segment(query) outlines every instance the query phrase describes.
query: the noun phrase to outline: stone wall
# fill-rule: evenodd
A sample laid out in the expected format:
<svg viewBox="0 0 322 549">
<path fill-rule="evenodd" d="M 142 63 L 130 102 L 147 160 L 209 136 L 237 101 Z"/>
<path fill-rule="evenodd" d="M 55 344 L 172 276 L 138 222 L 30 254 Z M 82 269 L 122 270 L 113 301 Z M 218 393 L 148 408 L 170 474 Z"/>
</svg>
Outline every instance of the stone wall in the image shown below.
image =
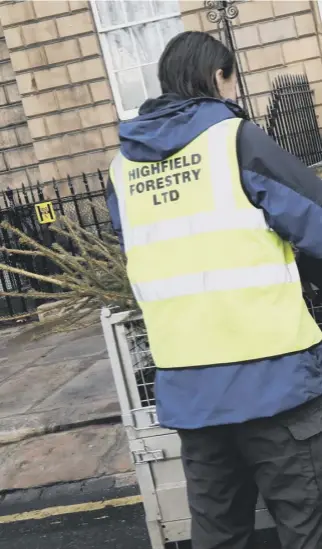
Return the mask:
<svg viewBox="0 0 322 549">
<path fill-rule="evenodd" d="M 0 188 L 5 189 L 9 186 L 21 186 L 22 183 L 26 184 L 37 181 L 39 177 L 38 163 L 36 158 L 21 99 L 18 89 L 15 74 L 13 70 L 8 49 L 5 41 L 2 27 L 0 26 Z"/>
<path fill-rule="evenodd" d="M 40 0 L 9 4 L 0 8 L 0 18 L 22 101 L 23 107 L 34 146 L 34 154 L 38 161 L 41 181 L 66 178 L 69 173 L 72 177 L 84 172 L 91 174 L 98 168 L 106 170 L 118 144 L 116 124 L 117 118 L 96 31 L 88 1 Z"/>
</svg>

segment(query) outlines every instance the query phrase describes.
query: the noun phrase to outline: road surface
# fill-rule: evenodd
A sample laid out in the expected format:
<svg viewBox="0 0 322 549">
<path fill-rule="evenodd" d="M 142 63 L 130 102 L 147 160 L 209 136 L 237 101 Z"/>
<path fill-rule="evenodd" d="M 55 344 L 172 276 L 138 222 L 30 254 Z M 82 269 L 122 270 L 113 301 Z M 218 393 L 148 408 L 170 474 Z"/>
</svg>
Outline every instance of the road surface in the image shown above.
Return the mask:
<svg viewBox="0 0 322 549">
<path fill-rule="evenodd" d="M 54 514 L 49 510 L 41 514 L 38 510 L 34 513 L 20 514 L 0 517 L 0 549 L 135 549 L 151 549 L 145 527 L 143 508 L 141 504 L 133 504 L 120 507 L 108 507 L 93 511 L 90 505 L 87 510 L 65 514 L 63 507 L 55 508 Z M 258 549 L 279 549 L 273 530 L 261 534 L 258 539 Z M 183 544 L 177 548 L 174 544 L 169 544 L 169 549 L 188 549 L 190 544 Z"/>
<path fill-rule="evenodd" d="M 0 549 L 111 549 L 150 549 L 147 533 L 145 529 L 143 510 L 142 505 L 130 505 L 120 508 L 112 508 L 57 516 L 41 519 L 14 522 L 6 524 L 0 524 Z"/>
</svg>

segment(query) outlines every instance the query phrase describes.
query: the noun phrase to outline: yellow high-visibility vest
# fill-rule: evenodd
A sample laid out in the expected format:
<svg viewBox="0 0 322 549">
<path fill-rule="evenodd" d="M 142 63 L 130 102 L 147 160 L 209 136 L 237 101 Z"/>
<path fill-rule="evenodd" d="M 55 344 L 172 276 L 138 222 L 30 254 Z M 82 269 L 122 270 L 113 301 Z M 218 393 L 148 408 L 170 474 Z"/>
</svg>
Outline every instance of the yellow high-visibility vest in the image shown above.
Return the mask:
<svg viewBox="0 0 322 549">
<path fill-rule="evenodd" d="M 250 203 L 242 187 L 237 156 L 237 133 L 240 119 L 230 119 L 211 127 L 174 155 L 160 162 L 132 162 L 119 153 L 111 164 L 111 178 L 117 194 L 127 259 L 128 275 L 138 302 L 142 310 L 154 360 L 158 368 L 179 368 L 237 363 L 282 355 L 310 348 L 322 340 L 321 331 L 309 313 L 303 298 L 300 280 L 291 245 L 283 240 L 267 226 L 263 212 Z"/>
</svg>

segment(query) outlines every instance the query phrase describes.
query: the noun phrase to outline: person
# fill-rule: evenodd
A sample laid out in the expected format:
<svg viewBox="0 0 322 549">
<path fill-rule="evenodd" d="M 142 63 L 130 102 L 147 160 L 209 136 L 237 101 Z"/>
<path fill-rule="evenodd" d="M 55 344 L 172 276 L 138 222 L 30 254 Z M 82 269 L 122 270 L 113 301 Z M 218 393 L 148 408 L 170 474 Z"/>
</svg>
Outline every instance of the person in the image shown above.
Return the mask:
<svg viewBox="0 0 322 549">
<path fill-rule="evenodd" d="M 310 257 L 322 259 L 322 184 L 312 171 L 278 145 L 260 128 L 246 117 L 236 102 L 236 66 L 233 53 L 207 33 L 185 32 L 174 37 L 166 47 L 159 62 L 159 78 L 163 95 L 143 103 L 137 118 L 120 124 L 121 149 L 111 164 L 107 200 L 115 230 L 126 253 L 128 275 L 145 321 L 153 358 L 157 367 L 156 386 L 157 410 L 161 426 L 178 430 L 182 445 L 182 455 L 192 519 L 192 544 L 194 549 L 249 549 L 254 547 L 255 508 L 259 489 L 275 521 L 283 549 L 318 549 L 322 544 L 322 335 L 304 302 L 299 274 L 293 255 L 293 247 Z"/>
</svg>

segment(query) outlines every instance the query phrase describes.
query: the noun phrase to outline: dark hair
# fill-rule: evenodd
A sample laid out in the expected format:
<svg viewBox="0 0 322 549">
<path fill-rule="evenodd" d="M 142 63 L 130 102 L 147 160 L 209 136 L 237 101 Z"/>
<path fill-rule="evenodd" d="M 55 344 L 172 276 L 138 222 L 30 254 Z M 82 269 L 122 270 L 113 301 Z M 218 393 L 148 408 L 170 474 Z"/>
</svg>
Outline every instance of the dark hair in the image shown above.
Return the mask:
<svg viewBox="0 0 322 549">
<path fill-rule="evenodd" d="M 213 97 L 219 97 L 215 75 L 217 70 L 222 69 L 224 78 L 227 79 L 232 75 L 235 65 L 235 58 L 233 53 L 223 44 L 207 33 L 196 31 L 188 31 L 177 35 L 168 43 L 159 61 L 159 71 L 158 73 L 162 91 L 164 93 L 174 93 L 183 98 L 188 98 L 204 96 Z"/>
</svg>

